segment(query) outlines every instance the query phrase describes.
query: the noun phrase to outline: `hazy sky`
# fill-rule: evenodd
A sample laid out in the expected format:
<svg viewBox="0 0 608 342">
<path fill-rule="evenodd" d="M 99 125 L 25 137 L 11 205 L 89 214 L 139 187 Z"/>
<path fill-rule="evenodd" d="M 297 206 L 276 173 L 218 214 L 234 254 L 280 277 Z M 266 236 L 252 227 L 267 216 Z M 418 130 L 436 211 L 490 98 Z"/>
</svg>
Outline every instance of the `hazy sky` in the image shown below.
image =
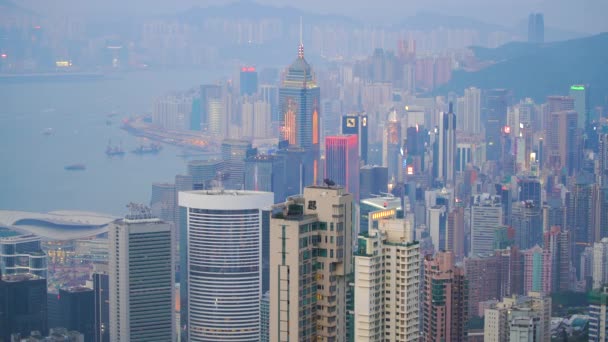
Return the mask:
<svg viewBox="0 0 608 342">
<path fill-rule="evenodd" d="M 290 6 L 321 13 L 336 13 L 371 21 L 375 23 L 384 21 L 393 22 L 420 11 L 429 11 L 471 17 L 491 23 L 495 23 L 507 26 L 513 26 L 533 11 L 542 11 L 545 15 L 545 22 L 548 26 L 582 32 L 594 33 L 608 31 L 608 20 L 604 19 L 608 11 L 608 0 L 376 0 L 372 1 L 352 0 L 305 0 L 301 1 L 273 0 L 256 0 L 261 3 L 279 6 Z M 203 7 L 227 3 L 229 0 L 12 0 L 16 3 L 42 12 L 80 14 L 103 13 L 121 11 L 143 15 L 169 13 L 188 8 L 195 5 Z"/>
</svg>

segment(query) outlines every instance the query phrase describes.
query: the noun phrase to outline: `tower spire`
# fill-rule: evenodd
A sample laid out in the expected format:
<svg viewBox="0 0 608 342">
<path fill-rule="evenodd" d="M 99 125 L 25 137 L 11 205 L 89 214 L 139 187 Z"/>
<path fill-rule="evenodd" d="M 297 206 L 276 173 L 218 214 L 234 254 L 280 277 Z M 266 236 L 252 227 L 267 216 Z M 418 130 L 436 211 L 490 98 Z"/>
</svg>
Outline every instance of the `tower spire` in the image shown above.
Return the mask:
<svg viewBox="0 0 608 342">
<path fill-rule="evenodd" d="M 304 57 L 304 50 L 302 34 L 302 16 L 300 16 L 300 21 L 299 38 L 298 57 L 298 58 L 303 59 Z"/>
</svg>

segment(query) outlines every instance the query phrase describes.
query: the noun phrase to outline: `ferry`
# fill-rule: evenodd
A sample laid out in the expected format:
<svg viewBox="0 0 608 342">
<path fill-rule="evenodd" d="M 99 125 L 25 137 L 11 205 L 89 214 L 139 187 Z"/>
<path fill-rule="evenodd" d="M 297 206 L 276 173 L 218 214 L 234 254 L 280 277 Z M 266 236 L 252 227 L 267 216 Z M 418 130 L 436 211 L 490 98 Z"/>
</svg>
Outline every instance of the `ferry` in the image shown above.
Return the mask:
<svg viewBox="0 0 608 342">
<path fill-rule="evenodd" d="M 106 155 L 111 157 L 114 156 L 122 156 L 126 153 L 125 152 L 122 147 L 122 144 L 118 146 L 112 146 L 110 141 L 106 149 Z"/>
<path fill-rule="evenodd" d="M 87 167 L 83 164 L 73 164 L 69 165 L 66 165 L 64 168 L 65 170 L 70 171 L 76 171 L 85 170 L 86 168 Z"/>
<path fill-rule="evenodd" d="M 139 154 L 155 154 L 159 153 L 162 148 L 163 147 L 159 144 L 153 143 L 146 145 L 143 144 L 138 147 L 134 150 L 133 149 L 132 153 Z"/>
</svg>

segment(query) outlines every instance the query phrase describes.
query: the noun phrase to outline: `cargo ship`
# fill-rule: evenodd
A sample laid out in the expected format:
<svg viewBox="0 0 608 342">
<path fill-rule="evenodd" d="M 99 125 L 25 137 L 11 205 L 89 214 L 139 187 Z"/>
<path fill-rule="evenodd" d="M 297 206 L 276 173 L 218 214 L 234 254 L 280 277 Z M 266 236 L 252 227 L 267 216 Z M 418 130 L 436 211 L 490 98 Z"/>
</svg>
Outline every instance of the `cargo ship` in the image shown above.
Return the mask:
<svg viewBox="0 0 608 342">
<path fill-rule="evenodd" d="M 134 150 L 131 152 L 140 155 L 145 154 L 155 154 L 159 153 L 162 148 L 163 147 L 159 144 L 153 143 L 146 145 L 143 144 L 138 147 Z"/>
<path fill-rule="evenodd" d="M 65 170 L 70 171 L 76 171 L 85 170 L 86 168 L 87 167 L 83 164 L 73 164 L 69 165 L 66 165 L 64 168 Z"/>
</svg>

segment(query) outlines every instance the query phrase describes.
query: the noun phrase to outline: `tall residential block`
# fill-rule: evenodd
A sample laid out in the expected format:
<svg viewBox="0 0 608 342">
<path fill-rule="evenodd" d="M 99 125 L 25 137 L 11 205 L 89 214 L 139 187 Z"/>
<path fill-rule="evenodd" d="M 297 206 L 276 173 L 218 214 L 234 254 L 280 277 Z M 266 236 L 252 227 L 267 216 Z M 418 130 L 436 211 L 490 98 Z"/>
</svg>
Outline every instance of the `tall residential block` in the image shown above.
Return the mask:
<svg viewBox="0 0 608 342">
<path fill-rule="evenodd" d="M 273 194 L 268 192 L 210 190 L 179 192 L 179 205 L 184 219 L 181 223 L 182 238 L 180 242 L 182 278 L 180 285 L 180 294 L 182 315 L 181 324 L 187 326 L 188 340 L 192 342 L 213 341 L 258 341 L 260 336 L 260 304 L 263 286 L 263 237 L 265 218 L 264 213 L 273 205 Z"/>
<path fill-rule="evenodd" d="M 422 294 L 423 319 L 421 341 L 429 342 L 452 341 L 464 341 L 466 337 L 466 323 L 468 319 L 468 287 L 463 268 L 454 264 L 453 252 L 439 252 L 434 257 L 430 256 L 425 257 L 423 264 L 424 281 Z"/>
<path fill-rule="evenodd" d="M 135 341 L 175 341 L 175 322 L 173 312 L 175 301 L 173 289 L 175 269 L 173 258 L 174 235 L 170 224 L 153 217 L 148 209 L 140 205 L 130 204 L 130 212 L 125 218 L 112 223 L 109 227 L 110 250 L 109 254 L 110 308 L 110 340 L 118 342 Z"/>
<path fill-rule="evenodd" d="M 373 228 L 367 233 L 358 235 L 358 248 L 354 258 L 355 300 L 355 327 L 354 341 L 377 341 L 381 340 L 400 341 L 419 341 L 419 317 L 420 247 L 418 242 L 413 240 L 413 235 L 405 220 L 396 218 L 394 209 L 375 212 L 381 217 L 378 228 Z"/>
<path fill-rule="evenodd" d="M 608 340 L 608 287 L 603 287 L 593 291 L 589 295 L 589 342 L 603 342 Z"/>
<path fill-rule="evenodd" d="M 271 220 L 270 241 L 270 341 L 345 341 L 347 334 L 347 321 L 346 302 L 349 276 L 352 276 L 353 219 L 353 197 L 340 187 L 314 186 L 305 188 L 302 196 L 290 197 L 288 201 L 274 208 Z"/>
</svg>

